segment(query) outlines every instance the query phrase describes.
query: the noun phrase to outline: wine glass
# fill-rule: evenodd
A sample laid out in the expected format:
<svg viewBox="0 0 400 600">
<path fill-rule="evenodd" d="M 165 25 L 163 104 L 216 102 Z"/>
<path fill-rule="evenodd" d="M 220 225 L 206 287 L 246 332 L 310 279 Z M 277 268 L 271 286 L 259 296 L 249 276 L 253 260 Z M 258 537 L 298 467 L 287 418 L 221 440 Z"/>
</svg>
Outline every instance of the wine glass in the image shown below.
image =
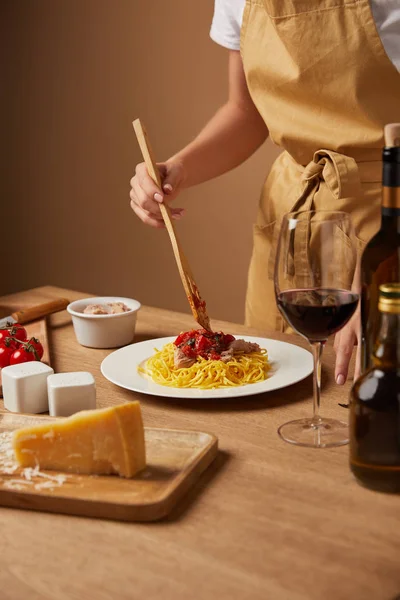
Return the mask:
<svg viewBox="0 0 400 600">
<path fill-rule="evenodd" d="M 346 324 L 355 312 L 359 297 L 354 290 L 357 255 L 355 235 L 350 217 L 346 212 L 332 211 L 301 211 L 286 214 L 283 219 L 277 249 L 274 278 L 276 299 L 279 310 L 293 329 L 310 342 L 314 357 L 313 406 L 313 417 L 292 421 L 281 426 L 277 432 L 286 441 L 293 444 L 310 447 L 329 447 L 342 445 L 348 443 L 348 425 L 341 421 L 319 416 L 320 401 L 321 358 L 324 345 L 330 335 L 334 334 Z"/>
</svg>

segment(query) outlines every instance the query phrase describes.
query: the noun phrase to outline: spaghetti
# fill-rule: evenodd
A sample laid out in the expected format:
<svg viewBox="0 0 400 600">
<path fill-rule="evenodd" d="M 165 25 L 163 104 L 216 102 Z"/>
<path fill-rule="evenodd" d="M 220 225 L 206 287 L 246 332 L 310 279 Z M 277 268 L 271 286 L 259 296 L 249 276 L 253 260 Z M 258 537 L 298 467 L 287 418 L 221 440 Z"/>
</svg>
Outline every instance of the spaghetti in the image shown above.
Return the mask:
<svg viewBox="0 0 400 600">
<path fill-rule="evenodd" d="M 148 375 L 155 382 L 161 385 L 180 388 L 192 388 L 209 389 L 233 387 L 255 383 L 266 380 L 270 365 L 268 361 L 267 351 L 263 349 L 246 353 L 234 354 L 226 360 L 219 358 L 205 358 L 200 355 L 196 356 L 192 365 L 176 368 L 176 347 L 175 343 L 168 343 L 160 350 L 156 349 L 154 355 L 148 359 L 143 367 L 139 367 L 139 371 Z"/>
</svg>

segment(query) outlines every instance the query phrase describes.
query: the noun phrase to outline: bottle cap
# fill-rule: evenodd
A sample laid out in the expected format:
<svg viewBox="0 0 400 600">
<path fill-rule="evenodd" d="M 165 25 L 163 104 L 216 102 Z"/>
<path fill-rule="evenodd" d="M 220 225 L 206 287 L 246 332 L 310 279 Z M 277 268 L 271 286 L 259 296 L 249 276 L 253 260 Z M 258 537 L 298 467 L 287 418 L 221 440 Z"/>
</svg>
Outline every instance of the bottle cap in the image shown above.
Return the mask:
<svg viewBox="0 0 400 600">
<path fill-rule="evenodd" d="M 379 290 L 379 299 L 378 308 L 381 312 L 400 313 L 400 283 L 388 283 L 380 285 Z"/>
<path fill-rule="evenodd" d="M 391 123 L 384 126 L 384 131 L 385 147 L 400 147 L 400 123 Z"/>
</svg>

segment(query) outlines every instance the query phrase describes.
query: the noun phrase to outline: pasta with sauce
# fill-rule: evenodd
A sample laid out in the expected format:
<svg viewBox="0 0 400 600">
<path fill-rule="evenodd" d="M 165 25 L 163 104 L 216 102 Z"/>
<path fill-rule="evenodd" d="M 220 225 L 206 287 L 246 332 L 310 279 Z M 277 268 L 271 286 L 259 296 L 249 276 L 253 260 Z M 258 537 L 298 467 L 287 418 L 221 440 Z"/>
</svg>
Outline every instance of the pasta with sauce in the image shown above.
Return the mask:
<svg viewBox="0 0 400 600">
<path fill-rule="evenodd" d="M 194 330 L 180 335 L 173 343 L 166 344 L 161 350 L 155 349 L 155 354 L 147 360 L 144 367 L 139 367 L 139 371 L 148 375 L 156 383 L 169 387 L 209 389 L 232 387 L 255 383 L 266 380 L 270 368 L 267 351 L 254 344 L 241 340 L 237 340 L 232 336 L 219 333 L 206 332 L 205 330 Z"/>
</svg>

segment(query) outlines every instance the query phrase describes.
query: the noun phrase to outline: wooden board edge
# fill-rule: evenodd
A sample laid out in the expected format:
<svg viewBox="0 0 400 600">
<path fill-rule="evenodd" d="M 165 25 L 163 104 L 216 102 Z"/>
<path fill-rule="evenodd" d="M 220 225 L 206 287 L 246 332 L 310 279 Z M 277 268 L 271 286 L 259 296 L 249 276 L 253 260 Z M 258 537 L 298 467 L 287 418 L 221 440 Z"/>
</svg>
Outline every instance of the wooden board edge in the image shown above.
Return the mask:
<svg viewBox="0 0 400 600">
<path fill-rule="evenodd" d="M 187 468 L 183 469 L 176 481 L 167 489 L 162 497 L 156 501 L 142 504 L 118 504 L 87 499 L 74 498 L 62 496 L 49 496 L 0 488 L 0 506 L 4 507 L 85 517 L 128 522 L 152 522 L 160 520 L 166 517 L 218 455 L 218 438 L 213 434 L 204 431 L 158 428 L 144 428 L 159 431 L 167 431 L 193 433 L 210 436 L 210 442 L 203 448 L 195 459 Z M 0 411 L 3 415 L 7 411 Z M 51 416 L 46 418 L 54 420 Z"/>
<path fill-rule="evenodd" d="M 158 509 L 161 511 L 160 516 L 156 519 L 151 520 L 158 520 L 167 516 L 171 511 L 185 495 L 199 478 L 202 473 L 208 468 L 218 455 L 219 449 L 218 440 L 214 435 L 213 437 L 215 438 L 207 450 L 201 453 L 190 471 L 186 477 L 181 477 L 179 482 L 171 493 L 164 500 L 164 502 L 160 501 Z"/>
</svg>

